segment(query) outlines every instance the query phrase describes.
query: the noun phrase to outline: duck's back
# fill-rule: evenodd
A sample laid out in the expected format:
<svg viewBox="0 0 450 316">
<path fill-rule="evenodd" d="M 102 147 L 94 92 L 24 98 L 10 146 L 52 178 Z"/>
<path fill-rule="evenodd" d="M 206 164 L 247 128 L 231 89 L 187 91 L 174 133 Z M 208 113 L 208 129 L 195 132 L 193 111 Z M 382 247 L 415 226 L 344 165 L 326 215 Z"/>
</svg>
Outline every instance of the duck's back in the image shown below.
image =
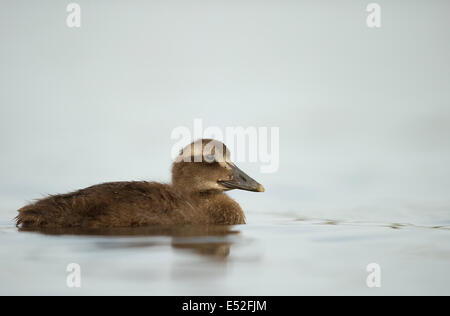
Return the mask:
<svg viewBox="0 0 450 316">
<path fill-rule="evenodd" d="M 50 196 L 20 209 L 17 218 L 17 225 L 24 227 L 104 227 L 137 226 L 159 224 L 181 224 L 192 223 L 196 216 L 195 211 L 190 204 L 168 185 L 159 183 L 144 182 L 114 182 L 101 184 L 66 194 Z M 198 217 L 194 220 L 198 223 Z"/>
</svg>

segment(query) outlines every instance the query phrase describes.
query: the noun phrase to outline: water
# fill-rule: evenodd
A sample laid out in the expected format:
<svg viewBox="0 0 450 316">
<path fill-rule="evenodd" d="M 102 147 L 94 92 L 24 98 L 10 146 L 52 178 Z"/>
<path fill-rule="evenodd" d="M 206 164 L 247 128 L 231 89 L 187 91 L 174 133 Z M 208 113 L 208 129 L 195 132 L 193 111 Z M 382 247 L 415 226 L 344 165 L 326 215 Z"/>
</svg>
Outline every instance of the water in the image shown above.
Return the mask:
<svg viewBox="0 0 450 316">
<path fill-rule="evenodd" d="M 450 294 L 450 226 L 418 226 L 410 224 L 343 221 L 299 218 L 269 214 L 249 213 L 248 218 L 249 224 L 230 227 L 170 227 L 104 230 L 100 231 L 52 230 L 41 232 L 20 232 L 6 221 L 0 227 L 0 294 L 81 295 L 122 294 L 127 295 L 250 295 L 359 294 L 363 295 L 402 294 Z M 370 288 L 366 285 L 367 265 L 374 262 L 381 266 L 381 288 Z M 78 263 L 81 267 L 81 288 L 69 288 L 66 284 L 68 263 Z"/>
</svg>

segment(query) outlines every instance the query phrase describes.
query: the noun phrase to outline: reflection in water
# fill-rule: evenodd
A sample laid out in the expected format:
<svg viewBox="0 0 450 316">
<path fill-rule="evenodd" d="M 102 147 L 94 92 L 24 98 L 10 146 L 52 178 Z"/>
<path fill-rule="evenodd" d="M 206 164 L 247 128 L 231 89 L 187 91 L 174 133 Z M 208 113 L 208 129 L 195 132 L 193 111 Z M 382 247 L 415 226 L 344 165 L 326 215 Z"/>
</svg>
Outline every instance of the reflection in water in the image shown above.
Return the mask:
<svg viewBox="0 0 450 316">
<path fill-rule="evenodd" d="M 94 236 L 121 237 L 171 237 L 171 245 L 174 249 L 187 250 L 193 251 L 196 254 L 218 258 L 227 258 L 230 252 L 232 242 L 227 236 L 234 235 L 241 233 L 233 226 L 215 225 L 174 225 L 160 226 L 134 227 L 106 228 L 39 228 L 20 228 L 19 231 L 24 232 L 32 232 L 50 235 L 71 235 Z M 143 248 L 164 245 L 161 241 L 156 239 L 152 240 L 144 240 L 138 239 L 135 241 L 126 240 L 122 241 L 116 239 L 109 241 L 96 242 L 97 246 L 103 248 Z"/>
<path fill-rule="evenodd" d="M 35 233 L 18 232 L 11 226 L 0 227 L 0 295 L 22 294 L 29 295 L 74 295 L 74 289 L 66 287 L 66 266 L 73 262 L 81 265 L 83 273 L 82 288 L 75 291 L 77 295 L 285 295 L 307 295 L 316 294 L 345 295 L 350 294 L 365 295 L 373 292 L 366 285 L 366 265 L 372 262 L 380 263 L 382 269 L 389 269 L 392 280 L 376 291 L 381 295 L 412 294 L 450 294 L 448 267 L 450 262 L 449 221 L 441 221 L 430 226 L 409 224 L 398 221 L 382 222 L 359 221 L 355 219 L 263 217 L 256 218 L 265 224 L 250 224 L 239 226 L 188 226 L 121 228 L 96 230 L 64 229 L 51 229 L 39 230 Z"/>
<path fill-rule="evenodd" d="M 172 243 L 172 247 L 178 249 L 184 249 L 193 250 L 197 253 L 201 255 L 206 255 L 213 256 L 219 258 L 227 258 L 230 252 L 231 242 L 217 243 L 176 243 L 175 240 Z"/>
</svg>

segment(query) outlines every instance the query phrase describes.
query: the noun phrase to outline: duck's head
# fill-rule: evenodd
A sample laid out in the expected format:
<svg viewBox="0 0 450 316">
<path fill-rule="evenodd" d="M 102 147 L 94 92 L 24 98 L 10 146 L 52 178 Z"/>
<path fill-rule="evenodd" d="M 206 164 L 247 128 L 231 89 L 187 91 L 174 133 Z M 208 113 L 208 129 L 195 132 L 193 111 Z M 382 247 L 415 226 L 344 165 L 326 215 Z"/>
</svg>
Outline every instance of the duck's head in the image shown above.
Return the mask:
<svg viewBox="0 0 450 316">
<path fill-rule="evenodd" d="M 259 192 L 264 192 L 264 187 L 241 170 L 230 160 L 230 152 L 224 144 L 216 140 L 210 139 L 200 139 L 185 147 L 180 153 L 173 164 L 172 171 L 172 184 L 176 187 L 184 191 L 197 192 L 218 192 L 238 189 Z"/>
</svg>

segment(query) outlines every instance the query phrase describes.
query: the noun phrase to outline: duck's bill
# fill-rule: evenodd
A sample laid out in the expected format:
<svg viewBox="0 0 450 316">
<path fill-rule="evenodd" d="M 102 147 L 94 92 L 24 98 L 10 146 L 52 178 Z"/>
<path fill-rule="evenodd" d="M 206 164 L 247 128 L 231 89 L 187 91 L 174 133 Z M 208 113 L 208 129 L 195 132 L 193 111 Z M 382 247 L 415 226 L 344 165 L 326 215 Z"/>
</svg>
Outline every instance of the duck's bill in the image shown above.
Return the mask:
<svg viewBox="0 0 450 316">
<path fill-rule="evenodd" d="M 219 181 L 220 184 L 229 189 L 237 189 L 258 192 L 264 192 L 264 187 L 233 164 L 229 164 L 230 168 L 231 166 L 232 178 L 229 180 L 223 180 Z"/>
</svg>

